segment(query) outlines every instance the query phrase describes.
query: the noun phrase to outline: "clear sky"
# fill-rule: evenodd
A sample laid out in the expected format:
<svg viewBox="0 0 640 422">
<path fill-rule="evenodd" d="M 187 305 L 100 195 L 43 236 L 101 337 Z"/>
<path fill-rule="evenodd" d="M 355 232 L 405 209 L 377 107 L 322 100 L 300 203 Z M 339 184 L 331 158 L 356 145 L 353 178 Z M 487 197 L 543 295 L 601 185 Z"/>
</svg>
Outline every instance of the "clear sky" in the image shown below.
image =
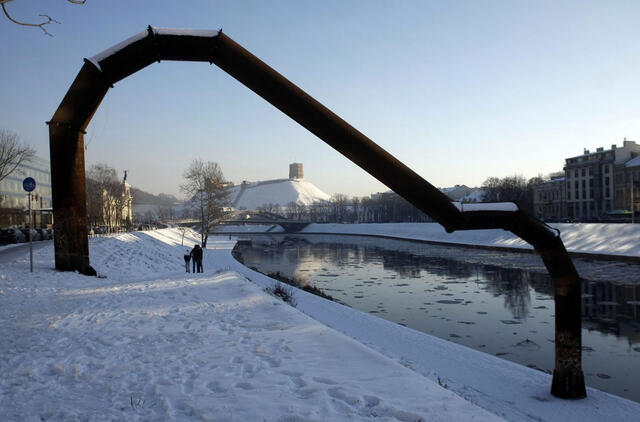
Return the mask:
<svg viewBox="0 0 640 422">
<path fill-rule="evenodd" d="M 640 142 L 640 2 L 632 1 L 289 1 L 236 1 L 88 0 L 82 7 L 59 0 L 15 0 L 6 5 L 15 18 L 32 22 L 43 12 L 62 22 L 48 27 L 54 37 L 44 36 L 39 29 L 16 26 L 0 14 L 0 127 L 13 130 L 48 159 L 48 133 L 45 121 L 50 119 L 86 57 L 91 57 L 151 25 L 165 27 L 209 29 L 223 28 L 224 32 L 438 187 L 464 184 L 478 187 L 487 177 L 520 174 L 526 177 L 561 170 L 565 158 L 601 146 L 620 145 L 624 137 Z M 148 191 L 178 194 L 183 171 L 194 157 L 219 162 L 227 178 L 235 182 L 287 177 L 289 162 L 304 162 L 305 177 L 325 192 L 364 196 L 387 188 L 215 66 L 201 63 L 164 62 L 152 65 L 116 84 L 108 93 L 85 135 L 87 164 L 104 163 L 129 172 L 131 184 Z"/>
</svg>

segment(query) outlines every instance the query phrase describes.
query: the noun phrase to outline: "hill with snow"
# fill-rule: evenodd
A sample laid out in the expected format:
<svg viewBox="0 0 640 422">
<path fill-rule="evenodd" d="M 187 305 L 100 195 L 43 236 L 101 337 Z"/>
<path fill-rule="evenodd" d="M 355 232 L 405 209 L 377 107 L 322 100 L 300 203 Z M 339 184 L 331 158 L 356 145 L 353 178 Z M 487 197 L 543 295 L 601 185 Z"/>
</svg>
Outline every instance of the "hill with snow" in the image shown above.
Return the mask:
<svg viewBox="0 0 640 422">
<path fill-rule="evenodd" d="M 284 207 L 293 202 L 299 205 L 308 205 L 329 200 L 330 196 L 305 179 L 278 179 L 258 182 L 244 182 L 231 188 L 231 195 L 230 195 L 232 206 L 237 209 L 246 209 L 250 210 L 257 209 L 267 204 L 272 204 Z"/>
</svg>

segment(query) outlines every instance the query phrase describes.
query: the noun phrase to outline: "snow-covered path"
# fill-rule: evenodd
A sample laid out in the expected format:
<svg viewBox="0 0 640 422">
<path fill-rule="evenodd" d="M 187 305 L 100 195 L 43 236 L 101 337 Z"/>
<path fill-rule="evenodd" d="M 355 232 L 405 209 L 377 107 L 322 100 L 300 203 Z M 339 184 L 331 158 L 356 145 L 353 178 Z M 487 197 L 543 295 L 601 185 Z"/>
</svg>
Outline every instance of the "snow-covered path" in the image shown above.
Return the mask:
<svg viewBox="0 0 640 422">
<path fill-rule="evenodd" d="M 299 421 L 312 420 L 449 421 L 472 420 L 489 421 L 502 419 L 464 400 L 416 372 L 339 333 L 265 293 L 260 287 L 229 269 L 229 242 L 212 243 L 220 249 L 205 251 L 205 274 L 185 274 L 180 258 L 183 251 L 177 231 L 167 230 L 91 240 L 92 262 L 104 279 L 53 271 L 52 247 L 41 249 L 36 258 L 36 273 L 29 274 L 27 257 L 0 263 L 0 401 L 0 421 L 84 420 L 232 420 L 243 421 L 266 420 Z M 184 243 L 191 246 L 196 239 L 190 236 Z"/>
</svg>

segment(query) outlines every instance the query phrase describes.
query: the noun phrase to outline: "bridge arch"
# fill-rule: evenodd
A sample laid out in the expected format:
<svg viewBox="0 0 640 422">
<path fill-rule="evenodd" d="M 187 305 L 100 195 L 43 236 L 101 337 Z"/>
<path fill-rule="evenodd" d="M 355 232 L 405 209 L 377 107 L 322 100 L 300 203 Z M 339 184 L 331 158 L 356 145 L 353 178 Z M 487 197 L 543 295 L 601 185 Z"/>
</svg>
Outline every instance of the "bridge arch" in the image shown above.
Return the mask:
<svg viewBox="0 0 640 422">
<path fill-rule="evenodd" d="M 579 398 L 586 396 L 581 363 L 581 299 L 580 278 L 558 234 L 513 204 L 479 204 L 471 206 L 455 204 L 436 188 L 342 119 L 220 31 L 149 28 L 85 61 L 82 67 L 49 123 L 51 167 L 55 238 L 55 267 L 60 270 L 80 272 L 87 275 L 96 274 L 89 262 L 86 204 L 84 148 L 84 132 L 111 85 L 155 62 L 163 60 L 208 62 L 216 65 L 331 146 L 438 222 L 448 231 L 476 229 L 501 228 L 512 232 L 532 245 L 540 255 L 554 281 L 556 312 L 556 358 L 551 393 L 558 397 Z"/>
</svg>

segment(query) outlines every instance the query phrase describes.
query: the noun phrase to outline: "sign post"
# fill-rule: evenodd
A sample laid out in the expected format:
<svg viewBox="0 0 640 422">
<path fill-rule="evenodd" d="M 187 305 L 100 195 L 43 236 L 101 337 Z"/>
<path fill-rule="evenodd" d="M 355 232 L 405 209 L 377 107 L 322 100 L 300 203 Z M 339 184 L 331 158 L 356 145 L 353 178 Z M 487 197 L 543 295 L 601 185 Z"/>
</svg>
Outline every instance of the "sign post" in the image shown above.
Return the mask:
<svg viewBox="0 0 640 422">
<path fill-rule="evenodd" d="M 29 228 L 28 230 L 30 247 L 29 245 L 30 257 L 30 272 L 33 272 L 33 238 L 32 231 L 34 230 L 33 225 L 33 219 L 31 201 L 31 192 L 36 188 L 36 182 L 32 177 L 28 177 L 23 180 L 23 188 L 27 193 L 28 197 L 29 209 Z"/>
</svg>

